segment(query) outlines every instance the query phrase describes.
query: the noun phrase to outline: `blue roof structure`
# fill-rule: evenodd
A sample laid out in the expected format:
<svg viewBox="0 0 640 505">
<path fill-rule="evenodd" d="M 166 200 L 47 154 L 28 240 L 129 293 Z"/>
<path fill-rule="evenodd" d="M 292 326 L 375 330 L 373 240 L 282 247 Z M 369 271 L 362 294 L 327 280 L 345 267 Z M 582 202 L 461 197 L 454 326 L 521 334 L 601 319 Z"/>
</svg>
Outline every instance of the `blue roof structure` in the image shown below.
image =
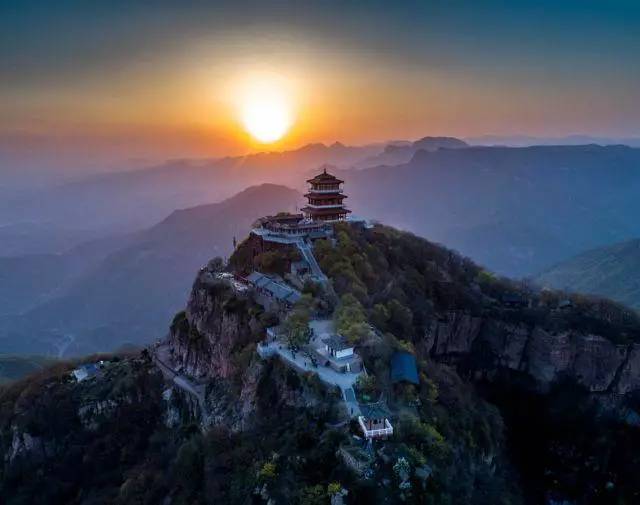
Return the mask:
<svg viewBox="0 0 640 505">
<path fill-rule="evenodd" d="M 393 383 L 405 381 L 414 384 L 418 385 L 419 381 L 416 361 L 415 356 L 408 352 L 402 351 L 394 353 L 391 359 L 391 379 Z"/>
<path fill-rule="evenodd" d="M 93 375 L 99 371 L 99 367 L 94 363 L 92 363 L 88 364 L 82 365 L 82 367 L 89 375 Z"/>
</svg>

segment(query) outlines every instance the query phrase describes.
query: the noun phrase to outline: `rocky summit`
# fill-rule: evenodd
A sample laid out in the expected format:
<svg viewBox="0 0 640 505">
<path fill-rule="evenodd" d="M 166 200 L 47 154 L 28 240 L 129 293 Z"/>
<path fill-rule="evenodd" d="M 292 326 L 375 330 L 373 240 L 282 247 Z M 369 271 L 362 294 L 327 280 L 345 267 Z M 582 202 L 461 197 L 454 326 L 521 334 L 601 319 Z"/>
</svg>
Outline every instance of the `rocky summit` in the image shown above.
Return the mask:
<svg viewBox="0 0 640 505">
<path fill-rule="evenodd" d="M 78 361 L 58 364 L 0 389 L 0 495 L 5 503 L 146 503 L 181 504 L 207 503 L 322 504 L 468 503 L 473 504 L 636 503 L 639 491 L 632 470 L 639 460 L 640 320 L 634 312 L 608 300 L 547 290 L 496 276 L 447 248 L 386 226 L 341 223 L 302 254 L 295 242 L 261 248 L 255 235 L 238 244 L 228 264 L 216 258 L 198 272 L 185 308 L 173 317 L 166 337 L 138 354 L 92 356 Z M 327 278 L 319 277 L 304 265 L 309 253 Z"/>
</svg>

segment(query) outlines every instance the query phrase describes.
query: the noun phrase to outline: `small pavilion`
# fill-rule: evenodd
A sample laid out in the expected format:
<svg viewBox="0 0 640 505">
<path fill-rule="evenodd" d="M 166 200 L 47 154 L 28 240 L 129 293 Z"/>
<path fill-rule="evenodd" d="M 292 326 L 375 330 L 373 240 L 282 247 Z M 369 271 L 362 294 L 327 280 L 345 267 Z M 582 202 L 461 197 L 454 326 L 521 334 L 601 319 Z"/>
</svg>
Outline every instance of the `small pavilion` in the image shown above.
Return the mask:
<svg viewBox="0 0 640 505">
<path fill-rule="evenodd" d="M 362 415 L 358 417 L 358 422 L 362 430 L 366 439 L 382 438 L 386 438 L 393 435 L 393 428 L 389 420 L 391 413 L 383 402 L 368 404 L 361 404 L 360 408 Z"/>
</svg>

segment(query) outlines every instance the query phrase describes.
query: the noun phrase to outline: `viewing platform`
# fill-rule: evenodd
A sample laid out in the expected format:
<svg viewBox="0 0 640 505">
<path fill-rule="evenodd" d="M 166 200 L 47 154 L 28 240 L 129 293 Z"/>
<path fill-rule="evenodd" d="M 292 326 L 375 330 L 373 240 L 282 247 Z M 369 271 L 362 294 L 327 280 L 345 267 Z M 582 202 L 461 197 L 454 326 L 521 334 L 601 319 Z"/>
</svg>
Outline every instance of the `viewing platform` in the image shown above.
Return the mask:
<svg viewBox="0 0 640 505">
<path fill-rule="evenodd" d="M 252 233 L 272 241 L 279 241 L 276 239 L 281 238 L 285 239 L 284 243 L 294 243 L 296 239 L 307 238 L 313 239 L 320 238 L 325 238 L 333 236 L 333 228 L 329 223 L 314 221 L 306 218 L 301 214 L 281 214 L 279 215 L 263 217 L 254 223 Z"/>
</svg>

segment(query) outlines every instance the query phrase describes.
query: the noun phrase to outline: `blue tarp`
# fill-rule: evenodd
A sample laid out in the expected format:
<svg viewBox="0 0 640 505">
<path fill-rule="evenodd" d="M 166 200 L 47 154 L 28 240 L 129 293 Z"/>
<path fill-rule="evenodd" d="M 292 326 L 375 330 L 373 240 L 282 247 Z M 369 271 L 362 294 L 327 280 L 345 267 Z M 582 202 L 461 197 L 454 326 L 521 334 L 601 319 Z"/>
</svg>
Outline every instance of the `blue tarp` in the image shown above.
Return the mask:
<svg viewBox="0 0 640 505">
<path fill-rule="evenodd" d="M 401 352 L 396 352 L 391 359 L 391 379 L 393 383 L 404 381 L 412 383 L 417 385 L 419 382 L 416 360 L 412 354 L 403 351 Z"/>
</svg>

